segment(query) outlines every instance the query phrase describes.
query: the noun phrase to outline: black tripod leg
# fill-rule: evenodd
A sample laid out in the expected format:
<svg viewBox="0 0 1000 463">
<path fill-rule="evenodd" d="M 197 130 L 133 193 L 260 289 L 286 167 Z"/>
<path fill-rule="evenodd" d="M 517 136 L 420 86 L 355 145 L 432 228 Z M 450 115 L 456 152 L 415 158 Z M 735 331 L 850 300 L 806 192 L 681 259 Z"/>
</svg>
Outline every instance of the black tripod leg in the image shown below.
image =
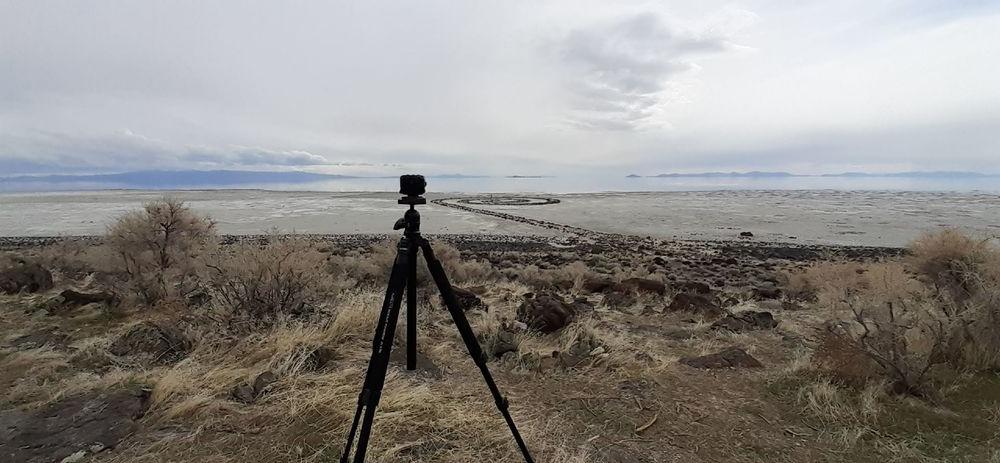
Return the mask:
<svg viewBox="0 0 1000 463">
<path fill-rule="evenodd" d="M 404 250 L 402 242 L 391 272 L 385 297 L 373 341 L 372 354 L 366 372 L 363 388 L 360 394 L 357 407 L 340 462 L 347 463 L 354 443 L 354 438 L 358 431 L 360 421 L 360 432 L 354 463 L 363 463 L 375 413 L 383 388 L 404 289 L 407 284 L 407 271 L 410 253 L 408 249 Z"/>
<path fill-rule="evenodd" d="M 411 371 L 416 369 L 417 357 L 417 295 L 416 291 L 417 287 L 416 277 L 417 269 L 417 256 L 419 249 L 416 242 L 412 242 L 409 248 L 409 259 L 407 271 L 407 328 L 406 332 L 407 350 L 406 354 L 407 362 L 406 368 Z"/>
<path fill-rule="evenodd" d="M 421 237 L 419 243 L 433 278 L 468 350 L 470 355 L 481 372 L 499 410 L 503 416 L 526 462 L 533 463 L 533 460 L 510 414 L 508 401 L 501 394 L 487 366 L 485 357 L 461 305 L 457 300 L 441 263 L 437 260 L 429 243 Z"/>
</svg>

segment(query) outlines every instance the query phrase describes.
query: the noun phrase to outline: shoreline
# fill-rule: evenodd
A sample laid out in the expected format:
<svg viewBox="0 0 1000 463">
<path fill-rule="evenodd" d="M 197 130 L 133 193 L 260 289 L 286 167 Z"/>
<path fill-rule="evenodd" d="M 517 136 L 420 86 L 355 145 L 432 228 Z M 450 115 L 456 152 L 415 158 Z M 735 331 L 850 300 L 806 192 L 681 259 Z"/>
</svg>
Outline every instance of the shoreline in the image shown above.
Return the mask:
<svg viewBox="0 0 1000 463">
<path fill-rule="evenodd" d="M 492 247 L 492 251 L 503 252 L 561 251 L 583 248 L 603 248 L 619 251 L 643 251 L 632 247 L 637 243 L 650 243 L 658 247 L 676 247 L 709 251 L 728 251 L 751 255 L 779 254 L 799 257 L 791 260 L 812 260 L 830 254 L 859 258 L 899 255 L 905 251 L 904 247 L 830 244 L 808 244 L 789 242 L 742 240 L 710 240 L 660 239 L 635 235 L 609 235 L 602 238 L 566 236 L 484 234 L 437 234 L 425 233 L 426 237 L 451 244 L 462 250 L 481 250 Z M 229 245 L 251 242 L 266 242 L 272 239 L 303 239 L 311 243 L 327 242 L 364 247 L 386 241 L 397 241 L 401 235 L 397 233 L 353 233 L 335 234 L 281 233 L 276 235 L 266 234 L 219 234 L 220 244 Z M 0 236 L 0 251 L 20 251 L 68 242 L 94 246 L 103 244 L 103 235 L 69 235 L 65 236 Z"/>
</svg>

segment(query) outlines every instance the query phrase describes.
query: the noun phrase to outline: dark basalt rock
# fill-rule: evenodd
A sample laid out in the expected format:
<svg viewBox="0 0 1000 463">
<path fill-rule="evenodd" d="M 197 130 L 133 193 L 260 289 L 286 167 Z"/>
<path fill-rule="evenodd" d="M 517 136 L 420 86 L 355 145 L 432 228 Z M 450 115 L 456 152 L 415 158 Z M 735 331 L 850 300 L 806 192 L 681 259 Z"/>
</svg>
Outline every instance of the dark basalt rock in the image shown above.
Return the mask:
<svg viewBox="0 0 1000 463">
<path fill-rule="evenodd" d="M 688 293 L 680 293 L 676 295 L 671 303 L 667 308 L 667 312 L 676 312 L 680 311 L 700 314 L 706 318 L 723 316 L 724 312 L 715 299 L 708 296 Z"/>
<path fill-rule="evenodd" d="M 191 346 L 190 341 L 177 329 L 158 325 L 151 322 L 142 322 L 131 329 L 125 334 L 112 343 L 109 350 L 112 354 L 119 356 L 140 356 L 147 357 L 155 363 L 171 363 L 179 360 L 186 356 Z"/>
<path fill-rule="evenodd" d="M 695 294 L 711 294 L 711 287 L 707 284 L 702 282 L 692 281 L 686 281 L 684 282 L 680 282 L 676 285 L 679 290 Z"/>
<path fill-rule="evenodd" d="M 11 342 L 11 346 L 20 349 L 29 349 L 38 348 L 46 346 L 59 347 L 65 347 L 69 340 L 70 336 L 59 329 L 58 327 L 53 326 L 16 338 Z"/>
<path fill-rule="evenodd" d="M 484 311 L 488 310 L 486 305 L 475 292 L 469 289 L 465 289 L 457 287 L 453 287 L 452 289 L 455 296 L 459 303 L 465 311 L 476 309 L 480 309 Z"/>
<path fill-rule="evenodd" d="M 757 287 L 753 291 L 755 296 L 761 299 L 777 299 L 781 297 L 782 293 L 780 289 L 773 284 L 765 284 Z"/>
<path fill-rule="evenodd" d="M 255 379 L 253 383 L 253 390 L 255 397 L 259 397 L 268 390 L 272 385 L 278 381 L 277 375 L 270 371 L 266 371 L 259 374 Z"/>
<path fill-rule="evenodd" d="M 66 289 L 60 293 L 65 305 L 84 305 L 94 303 L 103 303 L 112 304 L 117 301 L 117 297 L 114 293 L 102 291 L 89 293 L 77 291 L 72 289 Z"/>
<path fill-rule="evenodd" d="M 0 461 L 28 463 L 41 463 L 58 462 L 79 452 L 92 453 L 115 447 L 138 427 L 136 420 L 146 412 L 148 395 L 147 391 L 120 390 L 111 392 L 65 398 L 37 410 L 28 412 L 16 409 L 0 412 Z"/>
<path fill-rule="evenodd" d="M 51 273 L 47 270 L 36 263 L 20 260 L 16 266 L 11 268 L 0 271 L 0 293 L 9 294 L 16 294 L 22 291 L 32 293 L 49 290 L 53 287 L 53 282 Z"/>
<path fill-rule="evenodd" d="M 605 294 L 602 299 L 602 303 L 607 307 L 616 308 L 630 307 L 636 303 L 636 297 L 630 292 L 610 292 Z"/>
<path fill-rule="evenodd" d="M 497 339 L 493 347 L 493 358 L 501 358 L 506 354 L 512 352 L 516 352 L 518 348 L 514 334 L 505 330 L 498 331 Z"/>
<path fill-rule="evenodd" d="M 629 278 L 621 282 L 621 287 L 641 293 L 649 293 L 661 295 L 665 295 L 666 289 L 665 283 L 655 280 L 639 278 Z"/>
<path fill-rule="evenodd" d="M 611 278 L 592 278 L 583 282 L 582 289 L 587 292 L 592 293 L 601 293 L 609 290 L 617 284 Z"/>
<path fill-rule="evenodd" d="M 545 333 L 549 333 L 559 330 L 571 322 L 575 317 L 578 310 L 583 307 L 579 303 L 569 304 L 560 295 L 553 293 L 541 293 L 536 295 L 528 293 L 524 301 L 517 310 L 517 320 L 523 322 L 530 328 Z"/>
<path fill-rule="evenodd" d="M 256 400 L 256 396 L 253 387 L 244 382 L 236 385 L 230 390 L 229 397 L 234 401 L 246 404 L 251 404 Z"/>
<path fill-rule="evenodd" d="M 681 358 L 680 363 L 694 368 L 705 369 L 748 368 L 760 368 L 764 366 L 761 363 L 741 348 L 735 347 L 730 347 L 719 352 L 703 356 Z"/>
<path fill-rule="evenodd" d="M 756 311 L 745 311 L 736 314 L 732 314 L 712 324 L 711 329 L 716 330 L 726 330 L 734 332 L 741 332 L 771 329 L 777 327 L 778 323 L 770 312 Z"/>
</svg>

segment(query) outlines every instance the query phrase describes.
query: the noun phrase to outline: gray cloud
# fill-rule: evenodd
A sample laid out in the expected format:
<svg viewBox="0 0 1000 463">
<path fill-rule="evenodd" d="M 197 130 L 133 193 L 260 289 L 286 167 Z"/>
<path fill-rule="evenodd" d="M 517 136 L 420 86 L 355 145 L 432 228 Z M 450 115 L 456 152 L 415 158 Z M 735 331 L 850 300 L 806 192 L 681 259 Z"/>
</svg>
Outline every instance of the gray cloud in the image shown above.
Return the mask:
<svg viewBox="0 0 1000 463">
<path fill-rule="evenodd" d="M 824 2 L 744 0 L 735 8 L 729 0 L 680 1 L 614 0 L 397 1 L 256 3 L 250 9 L 240 0 L 198 1 L 53 0 L 0 2 L 0 175 L 166 169 L 297 169 L 375 176 L 404 170 L 433 173 L 557 174 L 574 168 L 626 173 L 648 165 L 665 172 L 697 163 L 707 170 L 770 168 L 795 170 L 799 165 L 911 165 L 915 168 L 996 169 L 995 123 L 951 126 L 948 121 L 982 121 L 1000 106 L 1000 41 L 991 40 L 1000 28 L 1000 3 L 995 1 L 851 0 Z"/>
<path fill-rule="evenodd" d="M 315 166 L 331 164 L 325 157 L 301 150 L 292 150 L 288 151 L 272 150 L 256 147 L 235 146 L 227 148 L 218 148 L 204 147 L 190 148 L 188 152 L 181 157 L 182 161 L 215 164 L 222 166 L 230 165 L 243 166 Z"/>
<path fill-rule="evenodd" d="M 727 38 L 716 32 L 699 34 L 669 26 L 659 15 L 647 12 L 623 18 L 616 21 L 573 30 L 563 41 L 559 55 L 575 75 L 569 82 L 570 91 L 575 95 L 572 113 L 568 119 L 570 125 L 584 129 L 607 130 L 626 130 L 638 128 L 651 122 L 670 78 L 696 68 L 696 57 L 733 48 Z"/>
<path fill-rule="evenodd" d="M 298 167 L 332 165 L 325 157 L 302 150 L 273 150 L 259 147 L 241 146 L 179 146 L 128 131 L 124 131 L 108 134 L 84 136 L 61 133 L 36 131 L 28 134 L 14 135 L 0 135 L 0 157 L 12 173 L 99 172 L 157 168 L 170 169 L 198 167 L 202 168 L 267 167 Z"/>
</svg>

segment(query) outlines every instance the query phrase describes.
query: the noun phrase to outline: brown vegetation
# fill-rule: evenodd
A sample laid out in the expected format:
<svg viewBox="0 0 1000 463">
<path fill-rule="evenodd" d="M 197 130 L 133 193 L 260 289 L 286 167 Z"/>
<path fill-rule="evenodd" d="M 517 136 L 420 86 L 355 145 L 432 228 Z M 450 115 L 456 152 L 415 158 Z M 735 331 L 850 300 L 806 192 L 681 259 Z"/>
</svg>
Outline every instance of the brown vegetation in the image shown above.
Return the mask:
<svg viewBox="0 0 1000 463">
<path fill-rule="evenodd" d="M 597 253 L 586 247 L 525 252 L 475 252 L 435 239 L 434 247 L 454 283 L 482 301 L 467 313 L 537 462 L 774 461 L 1000 461 L 996 423 L 1000 414 L 1000 379 L 988 370 L 997 368 L 998 261 L 996 245 L 950 233 L 918 240 L 904 260 L 815 262 L 796 272 L 799 261 L 776 265 L 787 270 L 779 288 L 706 282 L 673 271 L 672 261 L 716 260 L 698 248 L 686 255 L 665 242 L 650 253 L 627 245 Z M 275 235 L 218 247 L 211 222 L 170 200 L 127 215 L 110 229 L 105 244 L 70 244 L 18 254 L 52 270 L 54 289 L 0 298 L 0 429 L 15 429 L 39 410 L 77 412 L 80 404 L 106 404 L 106 397 L 137 397 L 115 391 L 143 391 L 143 416 L 101 416 L 134 432 L 128 436 L 109 432 L 111 450 L 76 445 L 92 461 L 336 462 L 359 390 L 395 246 L 390 241 L 356 248 Z M 392 367 L 376 422 L 371 461 L 418 462 L 519 461 L 518 453 L 421 264 L 419 339 L 422 370 L 414 374 Z M 135 299 L 98 298 L 68 305 L 60 294 L 68 289 L 91 296 L 118 293 Z M 751 260 L 740 272 L 764 274 L 763 266 Z"/>
<path fill-rule="evenodd" d="M 169 198 L 147 204 L 142 210 L 127 213 L 108 229 L 107 244 L 119 261 L 120 269 L 127 277 L 128 288 L 149 306 L 167 298 L 184 297 L 194 289 L 203 261 L 199 259 L 216 240 L 213 222 L 194 213 L 179 200 Z"/>
</svg>

